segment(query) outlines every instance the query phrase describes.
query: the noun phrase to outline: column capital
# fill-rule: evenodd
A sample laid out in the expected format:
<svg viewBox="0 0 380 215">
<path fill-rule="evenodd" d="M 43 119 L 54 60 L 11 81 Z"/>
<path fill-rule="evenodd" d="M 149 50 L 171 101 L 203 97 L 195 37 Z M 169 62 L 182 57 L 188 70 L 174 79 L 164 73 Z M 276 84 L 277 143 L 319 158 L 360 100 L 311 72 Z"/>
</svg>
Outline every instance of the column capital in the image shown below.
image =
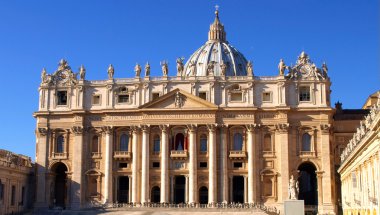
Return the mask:
<svg viewBox="0 0 380 215">
<path fill-rule="evenodd" d="M 328 134 L 330 131 L 332 127 L 331 128 L 331 124 L 321 124 L 320 126 L 320 130 L 321 130 L 323 134 Z"/>
<path fill-rule="evenodd" d="M 197 129 L 197 124 L 188 124 L 187 127 L 190 133 L 191 132 L 195 132 Z"/>
<path fill-rule="evenodd" d="M 164 132 L 167 133 L 169 126 L 170 125 L 164 124 L 160 124 L 159 127 L 163 133 Z"/>
<path fill-rule="evenodd" d="M 207 127 L 209 132 L 210 132 L 214 133 L 217 126 L 217 124 L 208 124 L 206 125 Z"/>
<path fill-rule="evenodd" d="M 319 177 L 323 177 L 324 171 L 315 171 L 318 178 Z"/>
<path fill-rule="evenodd" d="M 72 132 L 76 135 L 80 135 L 84 133 L 85 131 L 84 127 L 82 126 L 74 126 L 71 128 L 71 132 Z"/>
<path fill-rule="evenodd" d="M 104 126 L 102 127 L 101 128 L 102 132 L 103 132 L 107 134 L 111 134 L 113 130 L 113 127 L 111 126 Z"/>
<path fill-rule="evenodd" d="M 289 127 L 289 123 L 279 123 L 275 125 L 276 132 L 277 131 L 283 133 L 288 131 Z"/>
<path fill-rule="evenodd" d="M 148 124 L 143 124 L 145 125 L 141 125 L 141 130 L 145 133 L 150 131 L 150 125 Z"/>
<path fill-rule="evenodd" d="M 42 136 L 46 136 L 48 134 L 49 130 L 47 127 L 40 127 L 36 129 L 36 133 L 38 133 Z"/>
<path fill-rule="evenodd" d="M 140 130 L 140 126 L 138 125 L 132 125 L 133 126 L 130 126 L 131 131 L 132 129 L 132 133 L 138 133 Z"/>
<path fill-rule="evenodd" d="M 258 124 L 246 124 L 245 126 L 248 132 L 254 132 L 255 130 L 256 129 L 257 129 L 262 125 Z"/>
</svg>

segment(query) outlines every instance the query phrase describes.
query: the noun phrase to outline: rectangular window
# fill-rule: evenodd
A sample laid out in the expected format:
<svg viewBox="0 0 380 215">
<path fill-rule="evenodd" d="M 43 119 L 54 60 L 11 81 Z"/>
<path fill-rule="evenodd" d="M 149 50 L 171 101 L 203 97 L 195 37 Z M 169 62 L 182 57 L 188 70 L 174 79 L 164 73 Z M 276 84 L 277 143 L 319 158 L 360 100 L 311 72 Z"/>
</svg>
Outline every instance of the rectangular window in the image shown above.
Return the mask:
<svg viewBox="0 0 380 215">
<path fill-rule="evenodd" d="M 95 105 L 100 105 L 100 95 L 93 95 L 92 100 L 92 104 Z"/>
<path fill-rule="evenodd" d="M 16 195 L 16 188 L 17 187 L 13 186 L 11 188 L 11 205 L 14 206 L 15 204 L 15 199 L 16 201 L 15 197 L 16 199 L 15 193 Z"/>
<path fill-rule="evenodd" d="M 129 95 L 119 95 L 118 98 L 118 103 L 128 103 L 129 101 Z"/>
<path fill-rule="evenodd" d="M 127 168 L 128 167 L 128 163 L 119 163 L 119 168 Z"/>
<path fill-rule="evenodd" d="M 243 165 L 242 162 L 234 162 L 233 164 L 234 168 L 242 168 Z"/>
<path fill-rule="evenodd" d="M 152 101 L 158 99 L 159 97 L 159 93 L 152 93 Z"/>
<path fill-rule="evenodd" d="M 299 101 L 310 101 L 310 87 L 300 87 L 299 90 Z"/>
<path fill-rule="evenodd" d="M 271 97 L 271 93 L 269 92 L 263 92 L 262 97 L 262 101 L 265 102 L 271 102 L 272 101 Z"/>
<path fill-rule="evenodd" d="M 236 92 L 238 93 L 231 93 L 231 101 L 236 102 L 241 102 L 242 100 L 242 93 L 240 92 Z"/>
<path fill-rule="evenodd" d="M 200 163 L 199 167 L 202 168 L 207 168 L 207 162 L 200 162 Z"/>
<path fill-rule="evenodd" d="M 202 99 L 207 100 L 207 96 L 206 92 L 199 92 L 198 95 L 198 97 Z"/>
<path fill-rule="evenodd" d="M 158 162 L 153 162 L 152 165 L 153 168 L 159 168 L 160 167 L 160 163 Z"/>
<path fill-rule="evenodd" d="M 60 105 L 67 105 L 67 91 L 58 91 L 57 94 L 57 104 Z"/>
</svg>

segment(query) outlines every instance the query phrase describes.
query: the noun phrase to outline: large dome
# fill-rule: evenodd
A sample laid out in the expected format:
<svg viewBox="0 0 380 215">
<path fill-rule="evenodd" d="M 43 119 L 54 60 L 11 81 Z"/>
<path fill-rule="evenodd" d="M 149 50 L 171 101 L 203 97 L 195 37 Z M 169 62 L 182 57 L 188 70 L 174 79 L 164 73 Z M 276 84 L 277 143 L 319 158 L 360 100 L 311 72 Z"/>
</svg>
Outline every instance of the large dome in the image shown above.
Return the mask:
<svg viewBox="0 0 380 215">
<path fill-rule="evenodd" d="M 222 76 L 222 68 L 225 64 L 225 76 L 247 76 L 247 71 L 246 67 L 248 62 L 244 56 L 235 48 L 226 41 L 226 35 L 223 24 L 220 23 L 217 9 L 215 12 L 216 15 L 215 20 L 210 26 L 210 30 L 208 36 L 208 40 L 205 44 L 192 54 L 186 63 L 184 69 L 185 75 L 190 76 L 194 75 L 197 76 L 208 76 L 210 69 L 207 68 L 213 68 L 212 70 L 215 76 Z"/>
</svg>

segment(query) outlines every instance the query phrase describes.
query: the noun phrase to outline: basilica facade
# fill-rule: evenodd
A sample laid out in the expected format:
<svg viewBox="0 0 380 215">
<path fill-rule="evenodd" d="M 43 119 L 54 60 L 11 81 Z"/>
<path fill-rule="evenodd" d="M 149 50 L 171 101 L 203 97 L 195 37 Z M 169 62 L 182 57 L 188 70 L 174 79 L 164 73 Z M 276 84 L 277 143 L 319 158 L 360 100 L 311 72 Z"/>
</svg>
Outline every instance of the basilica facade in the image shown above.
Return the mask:
<svg viewBox="0 0 380 215">
<path fill-rule="evenodd" d="M 282 59 L 278 65 L 278 76 L 260 76 L 256 74 L 250 61 L 227 41 L 225 29 L 216 10 L 214 22 L 210 26 L 207 42 L 193 53 L 185 64 L 182 58 L 177 59 L 176 76 L 169 76 L 168 62 L 162 61 L 162 77 L 150 77 L 150 65 L 136 65 L 134 78 L 114 78 L 115 69 L 110 65 L 107 72 L 109 79 L 97 81 L 85 80 L 86 71 L 83 65 L 77 73 L 71 69 L 67 61 L 61 60 L 56 71 L 49 74 L 43 69 L 39 91 L 39 109 L 33 114 L 37 121 L 36 136 L 37 142 L 36 171 L 37 181 L 37 208 L 59 207 L 70 208 L 81 208 L 93 203 L 129 203 L 142 204 L 151 202 L 164 203 L 188 203 L 212 205 L 223 202 L 260 203 L 281 208 L 289 197 L 288 188 L 289 180 L 293 175 L 299 182 L 298 198 L 304 200 L 306 206 L 322 213 L 335 213 L 336 207 L 332 128 L 334 110 L 330 105 L 330 81 L 326 64 L 318 68 L 305 52 L 301 53 L 292 65 L 287 67 Z"/>
</svg>

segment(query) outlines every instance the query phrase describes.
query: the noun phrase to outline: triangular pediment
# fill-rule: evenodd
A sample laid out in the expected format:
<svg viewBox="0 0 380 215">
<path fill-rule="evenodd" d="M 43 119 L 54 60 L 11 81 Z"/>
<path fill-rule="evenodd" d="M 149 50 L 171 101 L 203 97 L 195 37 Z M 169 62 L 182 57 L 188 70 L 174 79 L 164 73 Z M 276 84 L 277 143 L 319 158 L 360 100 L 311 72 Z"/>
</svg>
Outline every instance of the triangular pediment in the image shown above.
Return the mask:
<svg viewBox="0 0 380 215">
<path fill-rule="evenodd" d="M 159 110 L 166 109 L 177 109 L 181 110 L 202 109 L 217 109 L 216 105 L 198 97 L 186 92 L 181 90 L 177 88 L 177 89 L 173 90 L 166 94 L 153 101 L 147 103 L 139 107 L 141 109 L 155 109 Z"/>
</svg>

